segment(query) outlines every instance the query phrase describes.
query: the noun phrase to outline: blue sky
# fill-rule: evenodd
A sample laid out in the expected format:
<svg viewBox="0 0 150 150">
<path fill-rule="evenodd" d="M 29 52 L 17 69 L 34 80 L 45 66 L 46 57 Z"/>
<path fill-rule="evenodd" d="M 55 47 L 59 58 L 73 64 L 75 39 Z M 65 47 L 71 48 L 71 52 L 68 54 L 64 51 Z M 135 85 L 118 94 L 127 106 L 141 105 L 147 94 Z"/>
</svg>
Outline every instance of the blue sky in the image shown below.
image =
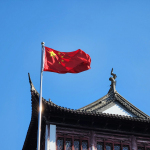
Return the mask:
<svg viewBox="0 0 150 150">
<path fill-rule="evenodd" d="M 119 93 L 138 108 L 147 114 L 150 115 L 150 63 L 150 1 L 146 0 L 145 1 L 135 0 L 113 0 L 102 1 L 96 0 L 74 0 L 70 1 L 68 0 L 22 1 L 8 1 L 0 1 L 0 30 L 1 28 L 0 41 L 1 52 L 0 59 L 1 98 L 0 113 L 0 126 L 1 132 L 0 137 L 1 145 L 1 149 L 5 150 L 21 150 L 23 145 L 31 118 L 31 96 L 28 78 L 28 72 L 30 73 L 32 81 L 38 91 L 40 87 L 40 76 L 41 42 L 44 41 L 46 46 L 62 52 L 68 52 L 76 50 L 80 48 L 91 56 L 92 61 L 90 70 L 77 74 L 60 74 L 48 72 L 44 72 L 43 77 L 43 96 L 46 100 L 50 99 L 58 105 L 74 109 L 80 108 L 102 97 L 108 92 L 110 85 L 109 77 L 112 66 L 117 76 L 117 84 L 116 88 Z"/>
</svg>

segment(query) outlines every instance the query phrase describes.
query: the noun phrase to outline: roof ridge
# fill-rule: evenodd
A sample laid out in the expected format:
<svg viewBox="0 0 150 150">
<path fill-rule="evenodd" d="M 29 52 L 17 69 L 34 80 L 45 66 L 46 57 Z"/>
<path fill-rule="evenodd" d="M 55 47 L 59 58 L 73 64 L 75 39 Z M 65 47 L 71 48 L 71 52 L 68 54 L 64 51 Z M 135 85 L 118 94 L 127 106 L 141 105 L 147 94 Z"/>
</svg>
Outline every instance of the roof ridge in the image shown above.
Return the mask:
<svg viewBox="0 0 150 150">
<path fill-rule="evenodd" d="M 103 105 L 99 107 L 98 107 L 94 110 L 97 111 L 97 110 L 102 108 L 111 103 L 115 101 L 113 98 L 112 100 L 108 101 Z"/>
<path fill-rule="evenodd" d="M 111 88 L 107 94 L 95 101 L 83 107 L 79 108 L 79 110 L 86 109 L 90 109 L 88 108 L 89 106 L 93 107 L 94 106 L 98 104 L 96 103 L 98 103 L 104 99 L 106 96 L 106 99 L 109 95 L 110 96 L 114 94 L 113 92 L 113 89 Z"/>
<path fill-rule="evenodd" d="M 124 102 L 128 104 L 130 108 L 131 106 L 132 108 L 130 109 L 136 109 L 134 110 L 138 111 L 138 113 L 142 114 L 144 117 L 149 118 L 149 116 L 135 106 L 127 100 L 117 92 L 116 95 L 120 96 L 119 97 L 119 98 L 123 98 Z M 135 111 L 129 110 L 133 112 L 131 113 L 134 113 L 136 115 L 138 114 L 134 112 Z M 121 100 L 116 99 L 119 101 Z M 124 105 L 123 102 L 122 104 Z M 141 116 L 140 114 L 139 117 Z M 117 97 L 116 96 L 116 98 L 117 98 Z M 128 109 L 128 108 L 127 107 L 127 109 Z"/>
</svg>

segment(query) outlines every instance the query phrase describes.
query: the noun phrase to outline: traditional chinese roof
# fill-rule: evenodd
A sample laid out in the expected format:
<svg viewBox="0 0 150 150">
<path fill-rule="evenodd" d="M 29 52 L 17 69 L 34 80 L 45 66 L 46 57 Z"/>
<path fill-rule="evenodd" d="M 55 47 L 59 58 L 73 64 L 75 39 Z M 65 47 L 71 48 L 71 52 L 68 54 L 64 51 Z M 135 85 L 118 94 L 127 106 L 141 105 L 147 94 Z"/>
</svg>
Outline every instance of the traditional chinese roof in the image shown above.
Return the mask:
<svg viewBox="0 0 150 150">
<path fill-rule="evenodd" d="M 142 122 L 150 122 L 150 120 L 149 116 L 144 113 L 137 108 L 129 102 L 124 98 L 117 92 L 114 93 L 112 86 L 111 84 L 111 87 L 108 93 L 108 94 L 96 101 L 86 106 L 79 109 L 71 109 L 66 107 L 62 107 L 54 103 L 50 100 L 48 101 L 43 98 L 42 99 L 43 108 L 44 112 L 43 114 L 45 119 L 49 120 L 47 119 L 52 116 L 50 116 L 50 112 L 53 110 L 56 112 L 60 111 L 72 114 L 92 116 L 96 116 L 109 118 L 113 118 L 125 120 L 139 121 Z M 134 117 L 121 115 L 115 114 L 103 113 L 99 111 L 95 111 L 98 110 L 103 107 L 114 101 L 118 101 L 119 102 L 134 113 L 134 114 L 139 117 Z M 29 81 L 30 85 L 32 97 L 32 116 L 35 115 L 35 110 L 37 115 L 38 111 L 38 108 L 35 109 L 33 105 L 33 101 L 35 106 L 35 100 L 36 102 L 36 107 L 38 107 L 39 95 L 32 82 L 30 76 L 29 77 Z M 104 101 L 106 102 L 101 102 Z M 94 109 L 91 109 L 92 108 Z"/>
<path fill-rule="evenodd" d="M 59 126 L 74 128 L 81 128 L 87 130 L 92 130 L 110 132 L 115 132 L 129 134 L 134 134 L 146 136 L 150 136 L 150 120 L 149 116 L 144 113 L 137 108 L 120 95 L 115 89 L 115 78 L 110 78 L 111 82 L 111 86 L 109 91 L 105 96 L 94 102 L 86 106 L 76 110 L 73 109 L 69 109 L 65 107 L 62 107 L 56 104 L 51 101 L 48 101 L 43 98 L 42 99 L 42 127 L 41 138 L 42 148 L 40 149 L 44 150 L 45 128 L 46 123 L 50 123 Z M 36 149 L 38 122 L 39 97 L 39 94 L 35 88 L 31 80 L 30 75 L 29 74 L 29 79 L 31 95 L 32 107 L 32 113 L 31 120 L 26 137 L 22 150 L 30 150 L 28 149 L 36 150 Z M 118 105 L 123 105 L 120 107 L 124 107 L 124 109 L 130 113 L 132 113 L 132 117 L 130 116 L 121 115 L 108 113 L 104 113 L 104 111 L 111 107 L 114 103 L 118 103 Z"/>
<path fill-rule="evenodd" d="M 81 111 L 85 111 L 99 113 L 101 112 L 102 113 L 106 110 L 110 108 L 116 104 L 120 105 L 120 107 L 121 107 L 130 114 L 132 114 L 133 117 L 138 118 L 148 119 L 149 117 L 149 116 L 140 110 L 128 101 L 116 91 L 114 94 L 114 92 L 112 88 L 111 88 L 107 94 L 103 97 L 94 102 L 79 109 L 77 110 Z"/>
<path fill-rule="evenodd" d="M 53 106 L 62 110 L 65 110 L 73 112 L 77 112 L 82 114 L 84 112 L 90 114 L 97 114 L 103 116 L 113 116 L 118 117 L 119 115 L 119 119 L 121 117 L 125 119 L 126 118 L 127 120 L 128 116 L 130 119 L 130 116 L 116 114 L 108 113 L 102 113 L 106 110 L 110 108 L 115 104 L 119 105 L 126 111 L 131 114 L 132 114 L 133 120 L 136 119 L 144 119 L 149 120 L 149 116 L 140 110 L 128 101 L 116 91 L 115 86 L 116 82 L 115 82 L 114 78 L 111 77 L 109 80 L 114 82 L 111 82 L 110 88 L 107 94 L 103 97 L 92 103 L 77 110 L 65 108 L 60 106 L 56 104 L 51 101 L 47 101 L 44 99 L 43 98 L 43 102 L 49 105 Z M 31 80 L 30 76 L 29 74 L 29 79 L 31 90 L 31 92 L 35 92 L 38 96 L 39 94 L 35 88 Z M 115 78 L 118 77 L 113 73 L 112 73 Z"/>
<path fill-rule="evenodd" d="M 128 101 L 116 91 L 116 87 L 115 89 L 116 83 L 115 78 L 118 76 L 112 72 L 113 70 L 112 68 L 111 74 L 114 76 L 109 78 L 111 79 L 109 79 L 111 82 L 110 89 L 107 94 L 103 97 L 95 101 L 90 104 L 79 109 L 79 110 L 83 111 L 81 110 L 93 112 L 99 113 L 98 112 L 106 113 L 104 112 L 111 114 L 118 114 L 119 116 L 119 112 L 117 112 L 117 110 L 114 112 L 113 113 L 114 109 L 110 109 L 114 107 L 116 110 L 118 107 L 118 111 L 120 109 L 122 109 L 123 113 L 121 111 L 120 115 L 123 114 L 126 116 L 130 116 L 138 118 L 148 119 L 150 117 L 147 115 L 132 104 Z"/>
</svg>

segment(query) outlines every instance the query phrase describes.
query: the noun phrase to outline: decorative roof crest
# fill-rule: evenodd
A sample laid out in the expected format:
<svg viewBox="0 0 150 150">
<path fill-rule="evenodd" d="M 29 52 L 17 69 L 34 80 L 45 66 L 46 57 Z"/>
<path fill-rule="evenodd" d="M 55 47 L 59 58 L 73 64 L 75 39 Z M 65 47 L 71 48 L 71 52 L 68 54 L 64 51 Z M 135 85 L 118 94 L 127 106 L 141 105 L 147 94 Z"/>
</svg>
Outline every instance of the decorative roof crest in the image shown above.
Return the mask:
<svg viewBox="0 0 150 150">
<path fill-rule="evenodd" d="M 36 91 L 36 90 L 32 82 L 30 77 L 30 73 L 28 73 L 29 80 L 30 86 L 30 90 L 31 92 Z"/>
<path fill-rule="evenodd" d="M 115 76 L 117 75 L 113 73 L 113 69 L 112 67 L 111 74 L 113 77 L 110 77 L 109 79 L 111 82 L 111 89 L 112 87 L 114 94 L 116 91 L 116 81 L 115 80 L 117 76 Z"/>
</svg>

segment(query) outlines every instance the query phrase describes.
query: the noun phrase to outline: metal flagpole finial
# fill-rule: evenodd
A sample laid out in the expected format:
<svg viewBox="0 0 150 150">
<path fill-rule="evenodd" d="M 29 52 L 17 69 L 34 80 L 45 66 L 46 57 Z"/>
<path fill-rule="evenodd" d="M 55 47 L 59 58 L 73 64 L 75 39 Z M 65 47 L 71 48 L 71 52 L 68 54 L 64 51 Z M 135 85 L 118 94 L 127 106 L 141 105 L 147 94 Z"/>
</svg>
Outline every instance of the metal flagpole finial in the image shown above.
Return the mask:
<svg viewBox="0 0 150 150">
<path fill-rule="evenodd" d="M 41 45 L 44 46 L 45 42 L 41 42 Z"/>
</svg>

